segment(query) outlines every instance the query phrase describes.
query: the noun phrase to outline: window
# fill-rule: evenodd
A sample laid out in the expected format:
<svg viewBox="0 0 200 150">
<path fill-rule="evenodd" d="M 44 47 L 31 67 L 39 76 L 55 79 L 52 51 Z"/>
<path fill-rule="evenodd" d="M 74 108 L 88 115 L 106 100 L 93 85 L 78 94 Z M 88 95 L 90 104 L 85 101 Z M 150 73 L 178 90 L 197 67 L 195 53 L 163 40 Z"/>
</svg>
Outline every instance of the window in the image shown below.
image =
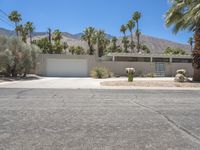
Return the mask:
<svg viewBox="0 0 200 150">
<path fill-rule="evenodd" d="M 153 58 L 153 62 L 170 62 L 170 58 Z"/>
<path fill-rule="evenodd" d="M 135 62 L 150 62 L 151 59 L 148 57 L 115 57 L 115 61 L 122 61 Z"/>
<path fill-rule="evenodd" d="M 192 59 L 180 58 L 173 58 L 172 61 L 174 63 L 192 63 Z"/>
</svg>

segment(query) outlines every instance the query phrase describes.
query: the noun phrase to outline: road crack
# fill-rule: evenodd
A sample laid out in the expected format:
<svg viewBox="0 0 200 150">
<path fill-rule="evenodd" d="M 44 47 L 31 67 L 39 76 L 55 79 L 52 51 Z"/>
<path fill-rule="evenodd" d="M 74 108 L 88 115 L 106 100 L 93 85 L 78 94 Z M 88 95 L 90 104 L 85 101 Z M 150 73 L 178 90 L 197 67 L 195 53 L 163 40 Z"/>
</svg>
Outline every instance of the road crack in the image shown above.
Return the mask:
<svg viewBox="0 0 200 150">
<path fill-rule="evenodd" d="M 182 126 L 178 124 L 173 120 L 168 117 L 168 116 L 157 110 L 156 110 L 153 108 L 149 106 L 147 106 L 143 104 L 137 102 L 133 100 L 130 100 L 131 103 L 138 105 L 138 106 L 146 109 L 155 113 L 159 115 L 163 118 L 174 128 L 178 130 L 189 138 L 193 141 L 194 141 L 199 144 L 200 144 L 200 137 L 199 137 L 191 132 L 189 130 Z M 135 99 L 139 98 L 136 95 Z"/>
<path fill-rule="evenodd" d="M 16 99 L 20 99 L 22 94 L 25 94 L 23 93 L 33 90 L 31 89 L 24 89 L 26 90 L 22 90 L 16 93 Z"/>
</svg>

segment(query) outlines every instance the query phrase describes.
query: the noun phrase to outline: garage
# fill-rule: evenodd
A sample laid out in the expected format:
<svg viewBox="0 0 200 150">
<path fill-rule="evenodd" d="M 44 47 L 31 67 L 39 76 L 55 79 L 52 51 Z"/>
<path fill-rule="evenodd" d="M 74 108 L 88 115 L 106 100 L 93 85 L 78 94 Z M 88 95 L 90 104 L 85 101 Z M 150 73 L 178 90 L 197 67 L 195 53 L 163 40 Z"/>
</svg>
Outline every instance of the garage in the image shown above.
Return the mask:
<svg viewBox="0 0 200 150">
<path fill-rule="evenodd" d="M 87 59 L 47 59 L 47 76 L 54 77 L 84 77 L 88 76 L 88 64 Z"/>
</svg>

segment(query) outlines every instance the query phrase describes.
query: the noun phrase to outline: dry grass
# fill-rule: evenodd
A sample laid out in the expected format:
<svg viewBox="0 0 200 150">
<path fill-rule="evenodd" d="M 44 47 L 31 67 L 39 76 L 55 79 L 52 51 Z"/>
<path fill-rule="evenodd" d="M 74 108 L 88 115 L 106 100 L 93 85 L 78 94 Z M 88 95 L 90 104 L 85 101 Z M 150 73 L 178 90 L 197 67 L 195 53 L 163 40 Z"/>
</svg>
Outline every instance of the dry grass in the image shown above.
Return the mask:
<svg viewBox="0 0 200 150">
<path fill-rule="evenodd" d="M 195 88 L 200 88 L 200 83 L 191 82 L 177 83 L 179 82 L 169 81 L 161 81 L 157 80 L 159 81 L 135 81 L 131 82 L 123 81 L 110 81 L 102 82 L 101 85 L 104 86 L 133 86 L 138 87 L 136 86 L 141 87 L 178 87 Z"/>
</svg>

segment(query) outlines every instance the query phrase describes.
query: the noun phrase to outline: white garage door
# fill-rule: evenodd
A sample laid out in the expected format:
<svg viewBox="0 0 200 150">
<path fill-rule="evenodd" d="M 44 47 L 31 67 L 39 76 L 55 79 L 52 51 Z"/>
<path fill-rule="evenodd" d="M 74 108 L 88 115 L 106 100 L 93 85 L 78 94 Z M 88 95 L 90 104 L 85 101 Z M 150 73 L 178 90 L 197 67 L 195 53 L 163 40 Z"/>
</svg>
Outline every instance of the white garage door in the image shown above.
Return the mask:
<svg viewBox="0 0 200 150">
<path fill-rule="evenodd" d="M 86 77 L 88 74 L 88 65 L 87 60 L 83 59 L 51 59 L 47 59 L 47 76 L 60 77 Z"/>
</svg>

